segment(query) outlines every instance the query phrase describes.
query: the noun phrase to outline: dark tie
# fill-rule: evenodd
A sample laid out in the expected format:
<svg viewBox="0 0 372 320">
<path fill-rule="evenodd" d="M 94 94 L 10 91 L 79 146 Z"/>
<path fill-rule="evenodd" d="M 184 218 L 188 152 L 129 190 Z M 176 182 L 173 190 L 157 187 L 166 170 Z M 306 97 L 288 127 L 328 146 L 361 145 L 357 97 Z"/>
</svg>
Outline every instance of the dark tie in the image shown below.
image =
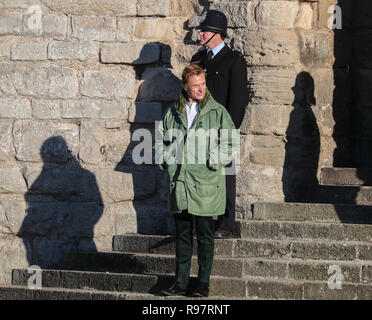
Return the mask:
<svg viewBox="0 0 372 320">
<path fill-rule="evenodd" d="M 213 54 L 212 50 L 209 50 L 207 54 L 207 58 L 209 62 L 212 58 L 213 56 Z"/>
</svg>

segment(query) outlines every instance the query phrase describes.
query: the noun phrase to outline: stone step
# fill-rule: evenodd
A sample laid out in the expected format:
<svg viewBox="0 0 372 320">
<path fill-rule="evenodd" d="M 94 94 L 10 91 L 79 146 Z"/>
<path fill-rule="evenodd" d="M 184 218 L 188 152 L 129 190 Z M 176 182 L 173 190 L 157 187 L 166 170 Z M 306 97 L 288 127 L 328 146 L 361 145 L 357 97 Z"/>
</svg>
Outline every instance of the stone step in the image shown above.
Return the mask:
<svg viewBox="0 0 372 320">
<path fill-rule="evenodd" d="M 215 255 L 232 255 L 235 238 L 263 239 L 280 240 L 304 240 L 359 241 L 367 242 L 372 240 L 372 225 L 345 224 L 335 223 L 290 222 L 282 221 L 278 222 L 274 221 L 242 220 L 237 220 L 235 228 L 235 237 L 230 239 L 215 239 Z M 122 234 L 113 237 L 113 251 L 124 252 L 151 253 L 162 253 L 166 254 L 175 252 L 175 237 L 167 236 L 146 235 Z M 194 254 L 196 254 L 197 242 L 194 235 L 193 244 Z"/>
<path fill-rule="evenodd" d="M 337 204 L 348 204 L 372 206 L 372 186 L 349 186 L 327 185 L 318 185 L 316 186 L 303 186 L 301 189 L 301 194 L 298 195 L 299 199 L 297 202 L 308 203 L 314 203 Z"/>
<path fill-rule="evenodd" d="M 372 186 L 372 168 L 335 168 L 332 167 L 328 168 L 321 168 L 321 176 L 320 183 L 324 185 L 335 185 L 342 186 L 340 185 L 359 186 Z"/>
<path fill-rule="evenodd" d="M 48 288 L 55 287 L 68 289 L 109 291 L 117 292 L 138 293 L 160 295 L 161 290 L 165 289 L 171 286 L 174 280 L 174 275 L 160 274 L 126 274 L 118 273 L 96 272 L 61 270 L 42 270 L 42 287 Z M 245 297 L 246 292 L 245 288 L 246 281 L 242 279 L 223 277 L 216 277 L 212 276 L 210 283 L 210 295 L 215 296 L 222 293 L 224 297 Z M 30 275 L 26 269 L 14 269 L 12 279 L 13 285 L 26 286 Z M 196 277 L 191 277 L 190 282 L 190 288 L 195 288 L 197 281 Z"/>
<path fill-rule="evenodd" d="M 252 208 L 253 214 L 253 219 L 260 220 L 283 221 L 302 221 L 325 222 L 360 224 L 372 224 L 372 206 L 368 206 L 344 204 L 332 204 L 310 203 L 280 203 L 258 202 L 253 204 Z"/>
<path fill-rule="evenodd" d="M 210 295 L 209 298 L 204 298 L 201 300 L 234 299 L 268 299 L 313 300 L 371 300 L 372 296 L 372 286 L 367 284 L 357 284 L 343 283 L 341 289 L 332 289 L 328 286 L 328 282 L 314 281 L 279 280 L 267 278 L 253 278 L 247 277 L 243 282 L 242 287 L 246 294 L 241 297 L 231 297 L 221 296 L 221 293 L 226 293 L 223 287 L 217 296 Z M 121 293 L 90 290 L 67 289 L 57 288 L 29 289 L 24 286 L 0 286 L 0 300 L 176 300 L 198 300 L 198 299 L 186 297 L 165 297 L 157 295 L 136 293 L 120 292 Z"/>
<path fill-rule="evenodd" d="M 229 241 L 233 242 L 231 256 L 227 257 L 221 256 L 215 256 L 212 275 L 216 276 L 235 277 L 239 278 L 244 276 L 244 267 L 246 258 L 295 259 L 329 260 L 344 261 L 372 261 L 372 256 L 371 243 L 363 242 L 353 242 L 345 243 L 341 241 L 281 241 L 236 239 Z M 175 260 L 174 253 L 164 254 L 134 253 L 102 252 L 96 253 L 70 253 L 66 262 L 66 268 L 77 270 L 98 271 L 150 274 L 154 273 L 167 274 L 174 274 L 175 270 Z M 193 256 L 191 274 L 197 274 L 197 257 Z"/>
</svg>

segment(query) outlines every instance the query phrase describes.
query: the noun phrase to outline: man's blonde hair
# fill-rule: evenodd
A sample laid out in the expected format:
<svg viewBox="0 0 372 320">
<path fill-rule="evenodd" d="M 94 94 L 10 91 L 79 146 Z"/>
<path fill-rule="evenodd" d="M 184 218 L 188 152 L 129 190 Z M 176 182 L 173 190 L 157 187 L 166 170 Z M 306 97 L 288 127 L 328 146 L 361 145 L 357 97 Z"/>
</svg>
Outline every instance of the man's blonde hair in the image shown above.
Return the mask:
<svg viewBox="0 0 372 320">
<path fill-rule="evenodd" d="M 194 75 L 199 75 L 203 74 L 205 76 L 206 74 L 204 70 L 198 65 L 193 63 L 193 64 L 188 65 L 183 71 L 182 76 L 182 84 L 185 85 L 188 81 L 189 78 Z"/>
</svg>

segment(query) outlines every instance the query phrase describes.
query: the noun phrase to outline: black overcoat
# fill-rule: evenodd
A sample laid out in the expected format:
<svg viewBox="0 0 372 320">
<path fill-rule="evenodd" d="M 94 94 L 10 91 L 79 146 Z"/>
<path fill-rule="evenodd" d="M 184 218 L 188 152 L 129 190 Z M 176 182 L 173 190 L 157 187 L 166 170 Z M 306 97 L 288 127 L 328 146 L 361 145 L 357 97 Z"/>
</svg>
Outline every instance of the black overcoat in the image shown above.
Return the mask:
<svg viewBox="0 0 372 320">
<path fill-rule="evenodd" d="M 199 65 L 206 71 L 207 75 L 206 80 L 208 88 L 214 99 L 225 107 L 229 113 L 233 121 L 236 128 L 239 128 L 243 120 L 245 112 L 245 109 L 249 101 L 249 96 L 247 86 L 247 68 L 245 60 L 241 53 L 232 49 L 225 45 L 223 49 L 211 60 L 208 62 L 206 49 L 200 51 L 192 57 L 191 62 Z"/>
</svg>

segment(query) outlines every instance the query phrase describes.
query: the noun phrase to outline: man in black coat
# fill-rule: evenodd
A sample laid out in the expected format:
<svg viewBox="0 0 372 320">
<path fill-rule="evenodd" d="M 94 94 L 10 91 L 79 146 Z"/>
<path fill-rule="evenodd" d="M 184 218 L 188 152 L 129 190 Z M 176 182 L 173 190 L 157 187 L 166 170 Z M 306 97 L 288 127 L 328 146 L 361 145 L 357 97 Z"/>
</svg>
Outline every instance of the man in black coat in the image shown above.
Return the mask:
<svg viewBox="0 0 372 320">
<path fill-rule="evenodd" d="M 245 60 L 241 53 L 230 48 L 225 44 L 224 40 L 227 36 L 227 18 L 223 13 L 215 10 L 209 10 L 202 18 L 199 25 L 201 42 L 199 43 L 206 48 L 197 53 L 192 57 L 191 62 L 199 64 L 207 73 L 206 81 L 208 88 L 214 99 L 225 107 L 229 113 L 237 130 L 241 125 L 249 99 L 247 84 L 247 68 Z M 235 221 L 236 176 L 235 174 L 226 174 L 226 189 L 227 199 L 225 215 L 221 216 L 215 235 L 216 238 L 226 238 L 231 236 L 233 232 Z"/>
</svg>

